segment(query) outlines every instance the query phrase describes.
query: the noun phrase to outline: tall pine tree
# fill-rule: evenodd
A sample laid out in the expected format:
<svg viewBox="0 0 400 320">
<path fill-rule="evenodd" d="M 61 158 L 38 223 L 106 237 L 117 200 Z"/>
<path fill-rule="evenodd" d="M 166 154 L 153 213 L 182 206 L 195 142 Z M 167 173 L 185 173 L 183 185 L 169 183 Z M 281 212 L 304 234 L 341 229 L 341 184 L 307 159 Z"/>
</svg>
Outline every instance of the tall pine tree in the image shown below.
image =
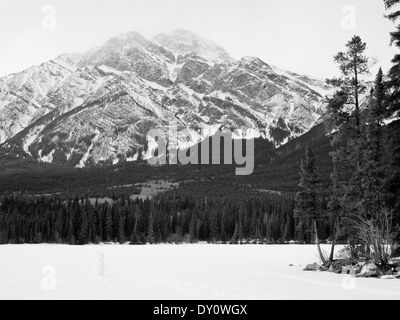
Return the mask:
<svg viewBox="0 0 400 320">
<path fill-rule="evenodd" d="M 366 126 L 363 160 L 362 180 L 363 198 L 363 211 L 367 219 L 375 218 L 375 215 L 379 214 L 384 204 L 384 181 L 385 177 L 384 158 L 385 151 L 384 148 L 383 133 L 384 121 L 386 113 L 385 98 L 385 86 L 383 80 L 383 71 L 380 69 L 376 78 L 374 89 L 372 90 L 368 109 L 368 116 Z"/>
<path fill-rule="evenodd" d="M 348 240 L 352 248 L 354 231 L 350 222 L 359 212 L 359 206 L 363 199 L 362 184 L 362 177 L 364 137 L 364 128 L 361 109 L 360 96 L 366 92 L 366 86 L 362 79 L 363 76 L 369 74 L 369 60 L 365 55 L 366 45 L 359 36 L 354 36 L 346 45 L 348 51 L 338 53 L 334 58 L 342 76 L 326 81 L 338 88 L 332 98 L 328 98 L 328 113 L 327 130 L 332 139 L 332 145 L 337 149 L 331 153 L 334 170 L 331 176 L 333 188 L 328 206 L 332 219 L 332 225 L 340 229 L 335 230 L 334 241 L 338 238 L 342 240 Z"/>
<path fill-rule="evenodd" d="M 390 99 L 391 105 L 391 114 L 398 116 L 400 109 L 400 53 L 395 55 L 392 61 L 393 65 L 389 73 L 389 79 L 388 84 L 391 88 L 392 92 Z M 386 16 L 395 23 L 397 23 L 396 27 L 396 31 L 391 33 L 391 43 L 400 49 L 400 10 L 394 10 Z M 396 6 L 400 4 L 400 0 L 384 0 L 387 9 L 390 10 L 394 9 Z"/>
<path fill-rule="evenodd" d="M 400 53 L 397 53 L 392 61 L 393 65 L 388 75 L 388 80 L 387 82 L 389 94 L 388 100 L 389 108 L 389 112 L 388 116 L 397 120 L 389 125 L 389 140 L 388 151 L 390 163 L 390 170 L 389 175 L 390 177 L 387 181 L 386 187 L 390 194 L 389 201 L 390 205 L 394 207 L 394 212 L 397 212 L 396 222 L 400 224 L 400 122 L 398 119 L 400 116 Z M 396 30 L 391 33 L 391 41 L 393 45 L 400 49 L 400 12 L 399 8 L 400 0 L 384 0 L 386 7 L 390 13 L 386 16 L 396 24 Z"/>
<path fill-rule="evenodd" d="M 338 66 L 341 73 L 341 77 L 327 80 L 328 83 L 340 89 L 335 94 L 328 107 L 334 120 L 334 125 L 338 128 L 350 123 L 352 124 L 348 129 L 354 132 L 355 136 L 359 138 L 361 135 L 361 113 L 360 96 L 365 92 L 366 88 L 362 80 L 362 75 L 369 75 L 369 60 L 365 55 L 367 46 L 359 36 L 355 36 L 346 44 L 347 51 L 338 53 L 334 58 Z"/>
<path fill-rule="evenodd" d="M 327 262 L 322 252 L 320 245 L 318 233 L 318 221 L 321 217 L 321 213 L 319 209 L 318 200 L 318 194 L 319 176 L 317 171 L 315 154 L 309 146 L 307 146 L 305 160 L 303 160 L 301 164 L 300 181 L 299 188 L 302 190 L 297 193 L 296 198 L 295 217 L 299 219 L 301 223 L 305 224 L 312 229 L 315 237 L 315 240 L 321 260 L 325 264 Z"/>
</svg>

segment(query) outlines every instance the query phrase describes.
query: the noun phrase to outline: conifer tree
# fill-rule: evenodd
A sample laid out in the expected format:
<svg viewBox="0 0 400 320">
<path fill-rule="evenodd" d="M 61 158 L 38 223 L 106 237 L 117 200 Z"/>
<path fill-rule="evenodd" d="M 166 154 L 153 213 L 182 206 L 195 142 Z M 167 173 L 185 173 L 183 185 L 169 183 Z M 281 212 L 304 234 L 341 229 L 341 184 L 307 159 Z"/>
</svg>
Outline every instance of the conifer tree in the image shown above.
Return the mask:
<svg viewBox="0 0 400 320">
<path fill-rule="evenodd" d="M 62 243 L 63 232 L 64 216 L 64 212 L 65 211 L 61 210 L 60 211 L 58 214 L 55 226 L 55 239 L 56 243 Z"/>
<path fill-rule="evenodd" d="M 209 219 L 210 236 L 210 240 L 214 243 L 216 243 L 217 242 L 219 237 L 218 218 L 217 212 L 215 208 L 214 208 L 210 210 Z"/>
<path fill-rule="evenodd" d="M 75 245 L 76 237 L 75 239 L 74 222 L 72 218 L 71 218 L 69 222 L 68 237 L 68 243 L 71 245 Z"/>
<path fill-rule="evenodd" d="M 265 229 L 266 227 L 265 233 L 265 237 L 267 241 L 267 243 L 272 243 L 274 242 L 273 235 L 272 221 L 272 217 L 270 216 L 266 216 L 265 223 Z"/>
<path fill-rule="evenodd" d="M 221 223 L 221 241 L 225 243 L 228 240 L 226 231 L 227 219 L 227 215 L 228 215 L 227 211 L 227 207 L 225 205 L 222 210 Z"/>
<path fill-rule="evenodd" d="M 244 239 L 243 228 L 241 219 L 239 219 L 238 226 L 238 230 L 237 235 L 239 243 L 240 245 Z"/>
<path fill-rule="evenodd" d="M 88 243 L 88 237 L 89 225 L 87 213 L 84 211 L 82 215 L 82 220 L 79 234 L 79 238 L 78 240 L 80 245 L 83 245 Z"/>
<path fill-rule="evenodd" d="M 154 219 L 153 214 L 154 213 L 150 212 L 148 224 L 147 234 L 146 241 L 151 244 L 153 244 L 155 240 L 154 237 Z"/>
<path fill-rule="evenodd" d="M 124 244 L 126 240 L 125 237 L 125 220 L 126 222 L 125 216 L 121 214 L 120 216 L 119 223 L 119 233 L 118 231 L 119 237 L 119 242 L 120 244 Z"/>
<path fill-rule="evenodd" d="M 347 51 L 338 53 L 334 58 L 341 73 L 341 77 L 327 80 L 328 84 L 334 85 L 338 89 L 332 98 L 328 98 L 328 114 L 330 115 L 328 123 L 330 133 L 335 132 L 333 143 L 335 146 L 338 142 L 342 142 L 344 138 L 348 139 L 348 146 L 347 150 L 341 150 L 342 157 L 346 154 L 347 161 L 354 166 L 356 173 L 359 173 L 362 159 L 362 123 L 361 114 L 360 97 L 366 90 L 366 86 L 362 80 L 362 76 L 369 74 L 369 60 L 365 55 L 367 46 L 359 36 L 354 36 L 346 45 Z"/>
<path fill-rule="evenodd" d="M 114 240 L 113 233 L 113 217 L 111 208 L 110 208 L 107 203 L 105 207 L 106 212 L 105 227 L 105 231 L 106 241 L 109 242 L 113 241 Z"/>
<path fill-rule="evenodd" d="M 190 242 L 193 243 L 194 243 L 197 238 L 196 225 L 196 218 L 195 214 L 192 214 L 191 220 L 189 228 L 189 232 Z"/>
<path fill-rule="evenodd" d="M 359 36 L 354 36 L 346 45 L 348 51 L 339 53 L 334 57 L 341 73 L 341 77 L 326 81 L 338 88 L 332 98 L 328 98 L 328 113 L 327 130 L 332 139 L 332 145 L 337 149 L 331 153 L 334 170 L 331 176 L 333 188 L 328 206 L 332 219 L 333 226 L 340 226 L 340 230 L 334 230 L 334 242 L 339 238 L 346 238 L 352 247 L 354 231 L 350 222 L 359 212 L 359 205 L 364 195 L 362 191 L 362 178 L 364 135 L 364 124 L 361 111 L 360 96 L 366 92 L 366 86 L 362 80 L 362 76 L 369 74 L 369 60 L 365 55 L 366 45 Z"/>
<path fill-rule="evenodd" d="M 389 125 L 390 137 L 388 148 L 390 167 L 389 177 L 387 180 L 386 187 L 390 194 L 389 201 L 395 212 L 397 212 L 397 223 L 400 223 L 400 140 L 400 121 L 395 121 Z M 388 75 L 387 85 L 388 87 L 388 110 L 389 108 L 388 116 L 394 119 L 398 119 L 400 116 L 400 53 L 399 51 L 392 60 L 393 65 Z M 396 30 L 391 33 L 391 41 L 393 45 L 400 49 L 400 9 L 399 11 L 400 0 L 384 0 L 386 7 L 389 12 L 387 17 L 396 24 Z"/>
<path fill-rule="evenodd" d="M 348 123 L 348 122 L 352 122 L 353 126 L 353 130 L 359 138 L 361 134 L 361 118 L 360 95 L 364 93 L 366 89 L 366 87 L 362 80 L 362 75 L 369 75 L 369 60 L 365 55 L 365 53 L 367 46 L 359 36 L 355 36 L 346 44 L 347 50 L 346 52 L 339 52 L 334 58 L 341 73 L 341 77 L 327 80 L 328 84 L 331 84 L 339 89 L 333 99 L 340 103 L 329 105 L 330 110 L 335 118 L 334 124 L 339 128 Z"/>
<path fill-rule="evenodd" d="M 292 239 L 290 239 L 291 233 L 291 226 L 290 217 L 291 216 L 287 215 L 286 220 L 284 227 L 282 238 L 284 241 L 288 241 Z"/>
<path fill-rule="evenodd" d="M 234 244 L 238 243 L 238 239 L 239 239 L 238 235 L 239 229 L 239 222 L 237 221 L 236 220 L 235 227 L 233 235 L 231 239 L 231 243 L 236 243 Z"/>
<path fill-rule="evenodd" d="M 321 217 L 321 213 L 319 209 L 318 200 L 318 194 L 319 176 L 317 171 L 315 154 L 309 146 L 307 146 L 305 160 L 303 160 L 301 165 L 300 180 L 299 188 L 302 190 L 296 194 L 296 200 L 295 217 L 300 219 L 299 220 L 303 223 L 311 227 L 315 236 L 315 242 L 317 245 L 321 260 L 326 265 L 326 260 L 322 252 L 320 245 L 318 233 L 318 221 Z"/>
<path fill-rule="evenodd" d="M 384 161 L 383 128 L 386 111 L 385 102 L 385 86 L 383 80 L 383 71 L 380 69 L 377 75 L 374 88 L 371 92 L 365 136 L 365 143 L 362 176 L 363 200 L 363 210 L 367 219 L 372 218 L 381 211 L 384 199 L 384 177 L 385 179 Z"/>
<path fill-rule="evenodd" d="M 392 61 L 393 65 L 389 73 L 389 79 L 388 84 L 392 91 L 389 101 L 390 100 L 391 107 L 390 110 L 391 115 L 399 116 L 400 106 L 400 53 L 395 55 Z M 393 11 L 392 9 L 394 9 L 400 4 L 400 0 L 384 0 L 387 9 L 392 11 L 387 16 L 390 20 L 397 24 L 396 27 L 396 31 L 391 32 L 391 38 L 392 44 L 399 48 L 400 48 L 400 10 L 398 9 Z"/>
</svg>

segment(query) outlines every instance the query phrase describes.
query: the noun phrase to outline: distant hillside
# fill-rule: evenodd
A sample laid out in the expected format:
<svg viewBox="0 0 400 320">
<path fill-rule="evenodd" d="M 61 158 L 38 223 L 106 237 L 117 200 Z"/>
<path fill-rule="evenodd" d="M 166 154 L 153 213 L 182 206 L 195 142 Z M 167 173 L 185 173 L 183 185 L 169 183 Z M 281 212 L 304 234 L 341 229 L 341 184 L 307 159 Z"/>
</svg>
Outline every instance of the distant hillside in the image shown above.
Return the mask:
<svg viewBox="0 0 400 320">
<path fill-rule="evenodd" d="M 328 138 L 324 135 L 324 128 L 322 124 L 315 127 L 309 132 L 278 149 L 274 149 L 268 141 L 261 139 L 255 140 L 255 172 L 249 176 L 234 176 L 236 165 L 206 165 L 170 166 L 150 167 L 147 162 L 135 163 L 126 163 L 110 166 L 79 169 L 59 165 L 38 163 L 31 157 L 24 158 L 20 155 L 17 159 L 11 154 L 5 155 L 4 150 L 0 157 L 0 192 L 4 193 L 23 192 L 34 194 L 62 193 L 66 192 L 79 194 L 88 193 L 105 194 L 110 195 L 109 187 L 126 185 L 143 182 L 153 179 L 161 179 L 179 181 L 192 181 L 197 184 L 216 179 L 225 185 L 228 191 L 231 184 L 237 184 L 245 186 L 250 189 L 259 190 L 295 191 L 299 180 L 298 173 L 301 161 L 304 156 L 306 146 L 310 145 L 316 153 L 323 183 L 328 184 L 331 165 L 329 153 L 331 148 Z"/>
</svg>

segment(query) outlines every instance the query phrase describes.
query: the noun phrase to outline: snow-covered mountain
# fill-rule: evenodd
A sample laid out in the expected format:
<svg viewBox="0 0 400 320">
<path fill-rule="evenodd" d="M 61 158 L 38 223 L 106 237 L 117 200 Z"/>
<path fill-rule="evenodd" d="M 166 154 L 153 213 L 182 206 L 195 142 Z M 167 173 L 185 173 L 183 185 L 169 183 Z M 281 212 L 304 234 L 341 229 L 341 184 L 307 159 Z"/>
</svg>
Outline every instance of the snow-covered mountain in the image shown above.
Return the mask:
<svg viewBox="0 0 400 320">
<path fill-rule="evenodd" d="M 6 148 L 23 151 L 41 161 L 63 163 L 80 167 L 91 164 L 133 161 L 146 155 L 147 144 L 146 137 L 148 130 L 158 128 L 166 130 L 172 125 L 179 125 L 179 130 L 188 129 L 196 142 L 214 134 L 220 130 L 240 129 L 244 138 L 265 138 L 279 146 L 308 131 L 324 113 L 323 97 L 331 90 L 323 81 L 276 68 L 255 57 L 245 57 L 237 62 L 219 45 L 187 31 L 180 30 L 169 34 L 160 34 L 151 41 L 134 32 L 113 38 L 103 45 L 84 54 L 63 55 L 53 60 L 19 73 L 0 78 L 0 142 Z M 188 143 L 183 137 L 179 147 L 187 147 Z"/>
</svg>

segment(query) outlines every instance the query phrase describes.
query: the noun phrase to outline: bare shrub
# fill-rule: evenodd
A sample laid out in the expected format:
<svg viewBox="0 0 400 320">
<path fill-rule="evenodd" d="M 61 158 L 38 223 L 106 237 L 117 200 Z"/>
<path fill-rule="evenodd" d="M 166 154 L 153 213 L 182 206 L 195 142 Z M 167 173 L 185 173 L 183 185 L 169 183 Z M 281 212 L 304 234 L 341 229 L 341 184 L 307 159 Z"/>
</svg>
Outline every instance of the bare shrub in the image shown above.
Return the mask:
<svg viewBox="0 0 400 320">
<path fill-rule="evenodd" d="M 385 208 L 384 208 L 373 217 L 368 219 L 363 214 L 353 220 L 353 224 L 357 233 L 360 243 L 364 245 L 366 249 L 366 254 L 369 259 L 377 264 L 386 265 L 391 257 L 391 255 L 395 248 L 395 238 L 396 236 L 393 232 L 393 217 L 392 212 Z"/>
</svg>

